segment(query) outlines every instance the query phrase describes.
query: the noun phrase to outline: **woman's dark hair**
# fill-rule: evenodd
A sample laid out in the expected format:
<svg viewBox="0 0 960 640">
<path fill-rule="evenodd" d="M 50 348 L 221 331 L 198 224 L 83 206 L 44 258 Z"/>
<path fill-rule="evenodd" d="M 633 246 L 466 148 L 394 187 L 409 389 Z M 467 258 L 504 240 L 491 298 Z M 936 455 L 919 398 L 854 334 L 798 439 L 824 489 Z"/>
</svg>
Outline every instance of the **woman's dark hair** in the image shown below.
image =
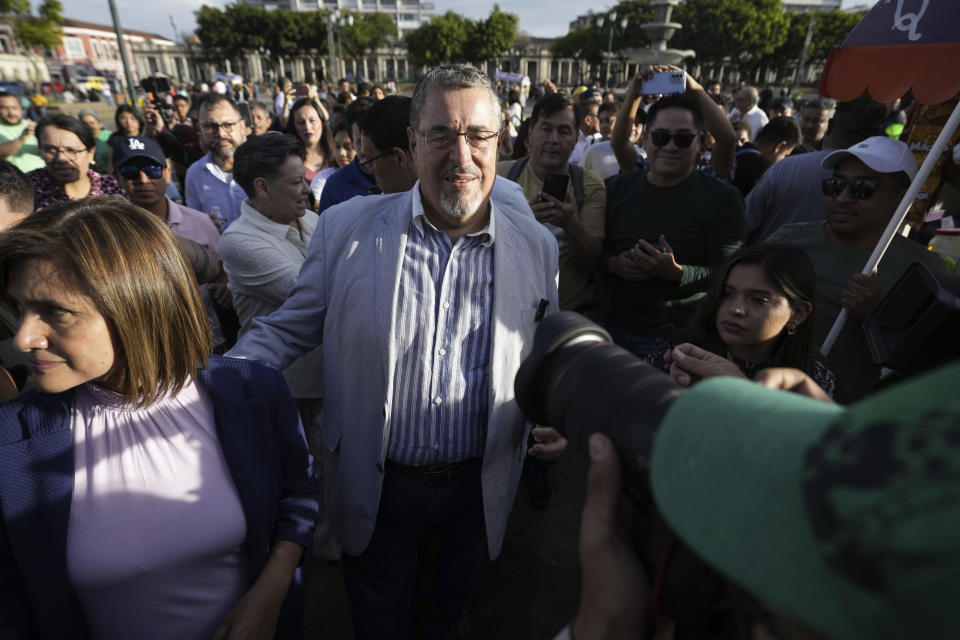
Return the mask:
<svg viewBox="0 0 960 640">
<path fill-rule="evenodd" d="M 89 150 L 95 147 L 95 140 L 91 129 L 86 123 L 71 116 L 64 114 L 54 114 L 41 119 L 38 123 L 35 130 L 35 136 L 39 142 L 43 130 L 48 127 L 53 127 L 73 133 L 79 138 L 85 149 Z"/>
<path fill-rule="evenodd" d="M 122 135 L 126 135 L 123 131 L 120 122 L 120 116 L 124 113 L 129 113 L 135 116 L 139 125 L 139 132 L 135 135 L 143 136 L 147 136 L 147 122 L 143 115 L 135 108 L 128 104 L 122 104 L 117 107 L 114 118 L 114 120 L 116 127 L 116 131 L 121 133 Z M 149 137 L 153 137 L 151 134 Z"/>
<path fill-rule="evenodd" d="M 256 196 L 255 180 L 261 177 L 271 181 L 279 175 L 281 167 L 291 155 L 303 159 L 305 154 L 302 142 L 296 136 L 278 132 L 268 131 L 260 135 L 251 137 L 237 148 L 234 157 L 233 177 L 250 199 Z"/>
<path fill-rule="evenodd" d="M 512 157 L 513 160 L 518 160 L 528 155 L 527 141 L 529 136 L 529 131 L 532 120 L 532 118 L 524 120 L 517 129 L 517 136 L 514 142 Z"/>
<path fill-rule="evenodd" d="M 297 132 L 295 122 L 295 116 L 297 111 L 307 106 L 313 107 L 322 123 L 322 132 L 319 138 L 318 143 L 326 161 L 329 166 L 334 167 L 338 166 L 335 153 L 332 133 L 327 120 L 324 115 L 325 111 L 320 106 L 314 98 L 306 97 L 302 97 L 295 101 L 290 110 L 285 133 L 295 136 L 306 147 L 306 141 L 302 140 Z"/>
<path fill-rule="evenodd" d="M 716 318 L 724 297 L 724 291 L 731 268 L 738 265 L 759 266 L 771 284 L 786 297 L 791 309 L 796 309 L 805 303 L 811 304 L 812 312 L 796 327 L 796 331 L 792 336 L 786 330 L 782 331 L 770 362 L 773 366 L 792 367 L 808 370 L 808 354 L 816 305 L 816 276 L 811 261 L 803 250 L 793 246 L 777 244 L 759 244 L 742 248 L 730 256 L 717 272 L 714 280 L 705 297 L 697 309 L 691 322 L 691 342 L 721 356 L 725 356 L 729 347 L 721 339 L 716 327 Z"/>
</svg>

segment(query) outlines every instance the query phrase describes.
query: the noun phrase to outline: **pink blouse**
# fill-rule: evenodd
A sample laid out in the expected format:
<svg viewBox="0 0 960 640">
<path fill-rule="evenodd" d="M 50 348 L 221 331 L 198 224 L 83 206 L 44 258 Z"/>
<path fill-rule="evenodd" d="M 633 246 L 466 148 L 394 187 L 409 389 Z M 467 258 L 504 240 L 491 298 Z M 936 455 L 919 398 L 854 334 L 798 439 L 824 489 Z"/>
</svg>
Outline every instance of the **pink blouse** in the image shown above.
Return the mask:
<svg viewBox="0 0 960 640">
<path fill-rule="evenodd" d="M 123 403 L 119 396 L 88 383 L 78 388 L 71 412 L 75 462 L 75 481 L 67 538 L 67 566 L 91 636 L 100 639 L 209 638 L 249 584 L 244 547 L 246 527 L 242 506 L 217 438 L 212 404 L 205 391 L 192 382 L 179 393 L 142 409 Z"/>
</svg>

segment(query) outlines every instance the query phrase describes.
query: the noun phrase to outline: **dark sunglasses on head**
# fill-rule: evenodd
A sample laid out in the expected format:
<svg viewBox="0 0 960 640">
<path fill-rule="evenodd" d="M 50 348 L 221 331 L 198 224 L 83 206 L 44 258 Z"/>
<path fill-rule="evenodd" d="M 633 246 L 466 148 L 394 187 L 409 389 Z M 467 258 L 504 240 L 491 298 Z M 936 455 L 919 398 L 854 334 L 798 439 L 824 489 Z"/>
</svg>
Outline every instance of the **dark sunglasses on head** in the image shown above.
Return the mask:
<svg viewBox="0 0 960 640">
<path fill-rule="evenodd" d="M 660 147 L 665 146 L 672 138 L 678 148 L 688 148 L 699 137 L 697 133 L 687 132 L 670 133 L 666 131 L 658 130 L 651 132 L 651 140 L 654 145 Z"/>
<path fill-rule="evenodd" d="M 866 199 L 872 196 L 880 184 L 880 178 L 860 177 L 849 180 L 835 176 L 826 178 L 822 181 L 822 189 L 825 196 L 832 197 L 837 197 L 847 188 L 850 197 L 856 200 Z"/>
<path fill-rule="evenodd" d="M 157 179 L 162 177 L 162 173 L 165 167 L 158 164 L 144 165 L 146 166 L 126 165 L 119 168 L 118 171 L 122 178 L 130 180 L 138 178 L 141 171 L 146 174 L 149 179 Z"/>
</svg>

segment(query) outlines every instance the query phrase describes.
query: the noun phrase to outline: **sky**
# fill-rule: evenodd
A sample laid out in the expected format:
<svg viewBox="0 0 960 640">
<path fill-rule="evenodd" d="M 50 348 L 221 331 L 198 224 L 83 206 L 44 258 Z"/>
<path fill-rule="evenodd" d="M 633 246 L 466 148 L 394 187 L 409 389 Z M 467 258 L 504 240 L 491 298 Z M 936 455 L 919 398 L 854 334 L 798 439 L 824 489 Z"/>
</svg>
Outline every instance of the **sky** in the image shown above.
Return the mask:
<svg viewBox="0 0 960 640">
<path fill-rule="evenodd" d="M 228 0 L 126 0 L 115 0 L 122 27 L 155 33 L 168 38 L 182 40 L 171 25 L 171 16 L 180 35 L 189 35 L 196 27 L 194 13 L 202 4 L 223 7 Z M 557 37 L 566 33 L 570 22 L 585 11 L 584 7 L 592 4 L 577 0 L 501 0 L 499 4 L 502 10 L 516 13 L 519 17 L 519 29 L 529 34 L 542 37 Z M 111 25 L 111 20 L 107 0 L 62 0 L 65 17 L 97 23 Z M 438 15 L 450 10 L 471 18 L 485 18 L 493 8 L 495 1 L 459 0 L 433 0 Z M 844 7 L 862 4 L 873 4 L 874 0 L 843 0 Z M 617 4 L 614 0 L 593 7 L 595 12 Z M 39 5 L 39 0 L 32 0 L 32 5 Z"/>
</svg>

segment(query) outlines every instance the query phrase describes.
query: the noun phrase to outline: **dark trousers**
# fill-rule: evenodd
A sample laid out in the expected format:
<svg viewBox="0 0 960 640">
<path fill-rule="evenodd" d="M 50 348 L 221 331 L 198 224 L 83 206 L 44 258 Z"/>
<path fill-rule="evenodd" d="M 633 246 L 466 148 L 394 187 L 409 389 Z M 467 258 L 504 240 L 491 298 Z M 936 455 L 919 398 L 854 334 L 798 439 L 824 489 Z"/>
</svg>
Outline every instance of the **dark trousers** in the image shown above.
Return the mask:
<svg viewBox="0 0 960 640">
<path fill-rule="evenodd" d="M 481 486 L 481 466 L 478 462 L 443 483 L 427 484 L 418 478 L 386 468 L 375 529 L 368 547 L 358 556 L 343 555 L 343 569 L 346 591 L 351 603 L 353 621 L 357 640 L 447 639 L 460 617 L 464 606 L 476 583 L 486 547 Z"/>
</svg>

